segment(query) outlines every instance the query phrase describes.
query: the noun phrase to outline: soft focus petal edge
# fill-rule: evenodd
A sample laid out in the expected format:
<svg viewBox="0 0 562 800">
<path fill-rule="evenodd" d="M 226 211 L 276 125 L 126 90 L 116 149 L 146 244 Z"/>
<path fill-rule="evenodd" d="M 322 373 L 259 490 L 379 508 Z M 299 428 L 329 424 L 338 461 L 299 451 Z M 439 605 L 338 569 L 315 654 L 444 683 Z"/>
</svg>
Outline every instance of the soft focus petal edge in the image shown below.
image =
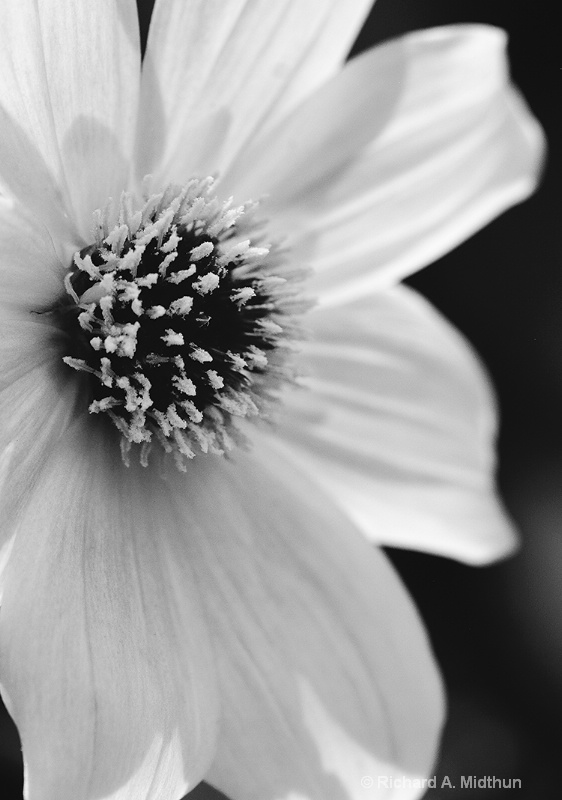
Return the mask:
<svg viewBox="0 0 562 800">
<path fill-rule="evenodd" d="M 456 25 L 416 32 L 374 47 L 372 82 L 384 83 L 384 93 L 394 92 L 394 108 L 384 126 L 362 151 L 341 158 L 342 168 L 278 208 L 281 223 L 292 227 L 291 244 L 294 250 L 307 257 L 316 274 L 311 287 L 325 305 L 337 305 L 394 284 L 450 251 L 508 208 L 526 199 L 536 188 L 544 162 L 546 140 L 541 127 L 510 80 L 506 54 L 506 33 L 498 28 L 482 25 Z M 306 175 L 297 175 L 296 186 L 306 185 Z M 363 81 L 368 73 L 355 71 Z M 344 68 L 351 71 L 355 58 Z"/>
</svg>

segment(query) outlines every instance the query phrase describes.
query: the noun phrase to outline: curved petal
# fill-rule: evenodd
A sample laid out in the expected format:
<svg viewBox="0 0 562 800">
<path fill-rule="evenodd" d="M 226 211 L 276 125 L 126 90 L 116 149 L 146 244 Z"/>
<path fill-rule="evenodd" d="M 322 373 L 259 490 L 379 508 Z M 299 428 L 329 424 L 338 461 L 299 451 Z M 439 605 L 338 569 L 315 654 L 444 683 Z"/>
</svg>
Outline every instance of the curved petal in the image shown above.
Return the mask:
<svg viewBox="0 0 562 800">
<path fill-rule="evenodd" d="M 79 424 L 57 445 L 17 523 L 17 532 L 6 569 L 0 636 L 2 657 L 0 673 L 10 710 L 21 733 L 26 770 L 26 798 L 35 800 L 175 800 L 201 780 L 214 751 L 218 710 L 214 668 L 206 628 L 195 592 L 189 545 L 172 510 L 168 486 L 155 471 L 123 467 L 114 441 L 108 442 L 107 431 Z"/>
<path fill-rule="evenodd" d="M 388 58 L 388 69 L 372 75 L 374 98 L 380 84 L 398 94 L 396 107 L 387 126 L 352 164 L 301 193 L 307 175 L 301 175 L 295 183 L 299 196 L 281 195 L 287 211 L 275 207 L 274 215 L 291 235 L 293 250 L 308 261 L 318 273 L 311 286 L 324 303 L 338 304 L 393 283 L 444 254 L 511 205 L 524 199 L 534 189 L 544 147 L 542 132 L 515 90 L 509 84 L 505 59 L 505 33 L 487 26 L 465 25 L 413 33 L 382 47 L 395 58 Z M 317 133 L 320 142 L 326 133 Z"/>
<path fill-rule="evenodd" d="M 9 306 L 24 313 L 41 311 L 53 304 L 64 291 L 63 283 L 65 270 L 58 256 L 52 239 L 44 225 L 32 217 L 21 205 L 0 196 L 0 284 L 2 288 L 0 299 L 0 307 Z"/>
<path fill-rule="evenodd" d="M 85 240 L 90 237 L 91 212 L 125 188 L 135 129 L 138 95 L 140 54 L 135 0 L 98 0 L 94 4 L 72 0 L 5 0 L 0 7 L 0 179 L 7 191 L 18 198 L 44 220 L 53 234 L 62 231 L 69 213 Z"/>
<path fill-rule="evenodd" d="M 369 538 L 381 544 L 424 550 L 478 564 L 506 555 L 515 545 L 515 536 L 495 496 L 492 478 L 496 425 L 492 394 L 480 365 L 462 337 L 421 296 L 402 286 L 344 307 L 317 311 L 310 315 L 315 341 L 305 344 L 302 369 L 311 375 L 305 381 L 310 390 L 288 394 L 279 431 L 287 443 L 289 454 L 333 497 Z"/>
<path fill-rule="evenodd" d="M 187 4 L 170 0 L 156 0 L 143 68 L 138 170 L 141 176 L 152 171 L 162 181 L 182 181 L 202 172 L 222 170 L 255 132 L 284 114 L 336 70 L 344 59 L 371 5 L 373 0 L 278 0 L 274 3 L 264 0 L 193 0 Z"/>
<path fill-rule="evenodd" d="M 4 461 L 7 475 L 5 490 L 0 489 L 1 522 L 0 527 L 0 544 L 13 535 L 11 520 L 25 501 L 48 457 L 53 446 L 71 422 L 75 404 L 76 382 L 60 383 L 51 359 L 47 354 L 27 358 L 20 341 L 14 349 L 14 358 L 12 366 L 3 365 L 0 375 L 0 454 Z M 19 336 L 34 339 L 34 332 L 20 325 L 16 330 Z M 3 356 L 9 347 L 1 344 L 0 351 Z"/>
<path fill-rule="evenodd" d="M 247 456 L 237 451 L 229 461 L 197 458 L 189 465 L 188 491 L 174 496 L 192 535 L 195 574 L 214 638 L 223 707 L 218 753 L 206 779 L 231 797 L 249 800 L 327 800 L 418 797 L 421 790 L 383 791 L 360 782 L 365 775 L 426 775 L 434 759 L 442 712 L 440 681 L 419 618 L 405 591 L 383 555 L 368 544 L 307 477 L 272 448 L 260 447 Z"/>
<path fill-rule="evenodd" d="M 0 485 L 0 549 L 10 544 L 14 536 L 14 520 L 25 505 L 58 440 L 65 432 L 74 418 L 80 384 L 63 364 L 55 349 L 49 346 L 52 329 L 31 321 L 26 323 L 14 318 L 9 331 L 0 337 L 0 456 L 5 474 L 4 481 Z M 0 557 L 0 595 L 3 588 L 3 565 Z"/>
<path fill-rule="evenodd" d="M 285 210 L 316 187 L 324 185 L 336 171 L 347 165 L 371 141 L 384 130 L 392 116 L 399 98 L 400 76 L 405 72 L 405 61 L 403 49 L 392 44 L 374 48 L 349 62 L 343 70 L 308 97 L 290 114 L 250 145 L 221 179 L 222 190 L 228 195 L 233 194 L 241 201 L 249 197 L 256 198 L 266 195 L 270 200 L 269 207 L 274 217 L 276 209 Z M 394 75 L 394 81 L 383 80 L 389 74 Z"/>
</svg>

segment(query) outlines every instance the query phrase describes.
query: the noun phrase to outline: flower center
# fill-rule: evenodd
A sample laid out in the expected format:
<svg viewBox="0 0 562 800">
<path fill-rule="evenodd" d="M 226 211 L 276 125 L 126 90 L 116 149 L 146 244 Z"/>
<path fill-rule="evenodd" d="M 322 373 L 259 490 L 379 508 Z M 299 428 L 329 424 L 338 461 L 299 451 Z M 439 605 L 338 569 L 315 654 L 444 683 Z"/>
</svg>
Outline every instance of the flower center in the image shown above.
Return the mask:
<svg viewBox="0 0 562 800">
<path fill-rule="evenodd" d="M 160 194 L 145 193 L 137 204 L 131 194 L 123 193 L 119 209 L 108 208 L 95 213 L 95 242 L 74 255 L 74 263 L 65 280 L 67 296 L 59 311 L 73 348 L 63 359 L 68 366 L 88 374 L 91 394 L 89 413 L 107 415 L 119 431 L 123 459 L 128 465 L 131 448 L 138 444 L 141 464 L 147 466 L 149 453 L 156 441 L 174 457 L 180 470 L 198 451 L 224 453 L 240 437 L 234 419 L 263 415 L 281 383 L 290 378 L 285 356 L 296 333 L 295 314 L 299 309 L 294 286 L 283 274 L 283 265 L 277 249 L 265 245 L 255 217 L 256 203 L 233 208 L 231 201 L 222 202 L 214 195 L 212 178 L 191 181 L 184 187 L 170 186 Z"/>
</svg>

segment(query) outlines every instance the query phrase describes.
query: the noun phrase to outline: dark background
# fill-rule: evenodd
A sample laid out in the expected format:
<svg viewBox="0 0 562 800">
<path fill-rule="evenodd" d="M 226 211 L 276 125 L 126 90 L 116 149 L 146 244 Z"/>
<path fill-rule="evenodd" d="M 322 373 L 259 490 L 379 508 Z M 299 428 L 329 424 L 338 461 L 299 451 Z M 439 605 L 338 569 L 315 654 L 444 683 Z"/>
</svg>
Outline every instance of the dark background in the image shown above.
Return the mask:
<svg viewBox="0 0 562 800">
<path fill-rule="evenodd" d="M 485 569 L 469 568 L 444 559 L 416 553 L 388 552 L 420 607 L 448 686 L 450 710 L 440 761 L 435 770 L 439 782 L 445 774 L 459 787 L 461 774 L 522 779 L 522 790 L 463 789 L 462 800 L 493 800 L 516 790 L 519 800 L 548 800 L 560 797 L 559 759 L 562 752 L 562 635 L 559 622 L 562 617 L 562 287 L 559 235 L 560 122 L 558 88 L 560 70 L 554 20 L 549 17 L 547 3 L 505 0 L 378 0 L 353 52 L 407 31 L 456 22 L 487 22 L 509 31 L 512 74 L 549 136 L 550 154 L 541 188 L 531 200 L 511 210 L 459 248 L 408 281 L 432 300 L 473 342 L 490 371 L 498 391 L 502 416 L 500 443 L 500 486 L 509 510 L 521 528 L 522 552 L 508 561 Z M 21 763 L 17 735 L 9 717 L 0 715 L 0 800 L 21 800 Z M 430 790 L 427 800 L 455 800 L 461 789 Z M 189 796 L 195 800 L 216 799 L 219 794 L 203 787 Z M 139 0 L 145 28 L 151 0 Z"/>
</svg>

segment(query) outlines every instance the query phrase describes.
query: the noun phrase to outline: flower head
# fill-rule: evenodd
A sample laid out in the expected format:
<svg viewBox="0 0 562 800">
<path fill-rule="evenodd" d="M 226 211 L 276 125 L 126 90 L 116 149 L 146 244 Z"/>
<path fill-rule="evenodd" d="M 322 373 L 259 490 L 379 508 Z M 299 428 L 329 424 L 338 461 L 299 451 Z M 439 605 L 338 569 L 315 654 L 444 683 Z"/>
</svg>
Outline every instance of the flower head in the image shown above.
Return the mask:
<svg viewBox="0 0 562 800">
<path fill-rule="evenodd" d="M 514 540 L 492 488 L 494 417 L 488 387 L 467 345 L 420 297 L 395 284 L 532 190 L 540 156 L 541 134 L 506 77 L 502 33 L 475 25 L 414 34 L 341 64 L 371 2 L 157 0 L 142 70 L 134 0 L 6 0 L 0 6 L 0 590 L 0 682 L 22 738 L 28 800 L 175 800 L 204 777 L 234 798 L 335 800 L 378 796 L 364 775 L 426 775 L 434 757 L 443 713 L 439 676 L 415 609 L 384 557 L 368 540 L 430 549 L 476 562 L 506 553 Z"/>
</svg>

